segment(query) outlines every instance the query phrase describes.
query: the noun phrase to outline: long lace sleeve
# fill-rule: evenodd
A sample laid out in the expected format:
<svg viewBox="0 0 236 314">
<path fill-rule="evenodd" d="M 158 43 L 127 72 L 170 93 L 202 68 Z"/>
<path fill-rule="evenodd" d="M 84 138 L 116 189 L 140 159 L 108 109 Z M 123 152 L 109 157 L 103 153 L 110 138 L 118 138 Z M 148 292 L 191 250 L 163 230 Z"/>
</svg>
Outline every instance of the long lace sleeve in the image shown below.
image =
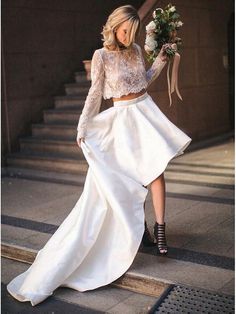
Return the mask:
<svg viewBox="0 0 236 314">
<path fill-rule="evenodd" d="M 165 65 L 166 65 L 167 61 L 162 61 L 160 57 L 157 56 L 151 67 L 146 71 L 147 75 L 148 86 L 149 85 L 160 75 L 160 74 Z"/>
<path fill-rule="evenodd" d="M 78 133 L 77 134 L 77 139 L 81 138 L 86 136 L 86 132 L 87 124 L 88 120 L 98 114 L 101 105 L 103 93 L 104 79 L 104 70 L 103 61 L 99 51 L 95 50 L 92 58 L 91 65 L 91 85 L 87 96 L 85 102 L 82 112 L 80 116 L 77 128 Z"/>
<path fill-rule="evenodd" d="M 160 57 L 157 56 L 155 60 L 151 66 L 147 71 L 146 69 L 146 77 L 148 84 L 148 86 L 159 76 L 161 72 L 165 65 L 166 65 L 167 61 L 162 61 Z M 142 51 L 140 46 L 136 44 L 138 48 L 140 56 L 142 60 L 144 66 L 145 68 L 145 62 L 143 56 Z"/>
</svg>

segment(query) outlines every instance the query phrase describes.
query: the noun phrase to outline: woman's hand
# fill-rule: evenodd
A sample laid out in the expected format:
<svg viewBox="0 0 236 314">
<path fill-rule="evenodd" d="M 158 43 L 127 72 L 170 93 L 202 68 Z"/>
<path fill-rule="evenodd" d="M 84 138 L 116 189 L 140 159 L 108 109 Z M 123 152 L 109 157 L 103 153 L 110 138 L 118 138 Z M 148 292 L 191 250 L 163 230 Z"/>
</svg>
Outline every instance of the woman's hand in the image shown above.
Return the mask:
<svg viewBox="0 0 236 314">
<path fill-rule="evenodd" d="M 168 44 L 163 44 L 161 49 L 158 55 L 159 58 L 163 61 L 168 61 L 169 58 L 166 53 L 165 49 L 172 46 L 170 45 L 172 44 L 166 43 Z"/>
<path fill-rule="evenodd" d="M 81 148 L 81 142 L 83 141 L 84 143 L 84 138 L 83 137 L 81 138 L 77 138 L 77 142 L 79 147 Z"/>
</svg>

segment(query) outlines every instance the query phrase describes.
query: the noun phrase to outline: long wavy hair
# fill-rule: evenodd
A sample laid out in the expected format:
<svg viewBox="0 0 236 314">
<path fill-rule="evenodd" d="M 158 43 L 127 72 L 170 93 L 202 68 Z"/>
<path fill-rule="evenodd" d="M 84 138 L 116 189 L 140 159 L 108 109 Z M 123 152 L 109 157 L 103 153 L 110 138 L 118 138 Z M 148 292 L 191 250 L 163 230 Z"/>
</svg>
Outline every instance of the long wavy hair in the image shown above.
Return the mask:
<svg viewBox="0 0 236 314">
<path fill-rule="evenodd" d="M 109 16 L 106 23 L 103 27 L 103 31 L 101 33 L 103 36 L 102 40 L 103 42 L 103 46 L 109 50 L 120 50 L 120 49 L 116 36 L 116 31 L 120 25 L 124 22 L 128 20 L 130 23 L 130 27 L 127 32 L 127 48 L 130 48 L 135 40 L 137 35 L 139 34 L 140 28 L 140 18 L 138 14 L 136 9 L 131 5 L 125 5 L 120 7 L 119 7 L 112 12 Z"/>
</svg>

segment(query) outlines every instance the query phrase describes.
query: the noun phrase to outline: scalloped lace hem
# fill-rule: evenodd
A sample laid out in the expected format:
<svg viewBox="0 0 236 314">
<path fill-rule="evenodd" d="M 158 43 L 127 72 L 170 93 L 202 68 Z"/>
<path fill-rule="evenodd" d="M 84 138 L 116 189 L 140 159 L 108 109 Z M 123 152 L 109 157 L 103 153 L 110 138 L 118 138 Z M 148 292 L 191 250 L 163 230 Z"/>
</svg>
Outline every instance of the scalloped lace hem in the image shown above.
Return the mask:
<svg viewBox="0 0 236 314">
<path fill-rule="evenodd" d="M 147 85 L 143 85 L 138 87 L 132 88 L 130 89 L 125 91 L 123 90 L 119 92 L 117 90 L 117 93 L 114 93 L 114 91 L 110 93 L 108 93 L 105 95 L 103 95 L 103 98 L 106 99 L 115 98 L 119 98 L 124 95 L 127 95 L 131 93 L 137 93 L 141 91 L 142 89 L 147 88 Z"/>
</svg>

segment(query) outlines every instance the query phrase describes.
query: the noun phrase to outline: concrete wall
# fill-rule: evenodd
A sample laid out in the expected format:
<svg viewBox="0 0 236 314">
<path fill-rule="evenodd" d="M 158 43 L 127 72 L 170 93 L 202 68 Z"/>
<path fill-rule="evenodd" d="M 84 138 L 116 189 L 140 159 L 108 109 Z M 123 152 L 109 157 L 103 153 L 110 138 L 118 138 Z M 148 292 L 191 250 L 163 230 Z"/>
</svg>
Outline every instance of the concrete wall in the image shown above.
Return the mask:
<svg viewBox="0 0 236 314">
<path fill-rule="evenodd" d="M 5 156 L 7 152 L 19 150 L 18 137 L 31 134 L 31 123 L 42 122 L 43 114 L 43 109 L 53 107 L 53 96 L 64 95 L 64 83 L 74 82 L 74 72 L 83 70 L 82 59 L 90 59 L 93 50 L 102 46 L 100 34 L 108 16 L 117 6 L 127 4 L 127 1 L 115 0 L 100 1 L 96 0 L 83 1 L 69 0 L 65 1 L 61 0 L 34 1 L 30 0 L 2 0 L 2 7 L 2 133 L 2 163 L 5 164 Z M 128 2 L 138 9 L 144 0 L 132 0 Z"/>
<path fill-rule="evenodd" d="M 179 89 L 184 101 L 179 100 L 176 94 L 172 97 L 174 103 L 169 108 L 169 100 L 167 90 L 167 81 L 166 77 L 167 69 L 167 65 L 155 82 L 150 86 L 149 91 L 162 111 L 167 115 L 170 120 L 183 130 L 196 141 L 229 131 L 232 127 L 232 121 L 230 121 L 230 112 L 232 115 L 232 109 L 233 103 L 229 101 L 229 72 L 231 72 L 231 80 L 233 80 L 234 74 L 232 74 L 232 57 L 230 58 L 231 66 L 231 70 L 224 68 L 223 59 L 228 57 L 228 48 L 227 29 L 231 14 L 234 10 L 234 2 L 230 0 L 220 1 L 222 0 L 175 0 L 174 4 L 181 15 L 181 19 L 184 23 L 183 28 L 178 32 L 178 36 L 182 38 L 183 44 L 180 53 L 181 57 L 179 73 Z M 153 9 L 157 7 L 165 7 L 170 1 L 149 1 L 149 3 L 153 2 Z M 144 27 L 151 19 L 152 9 L 144 20 Z M 145 32 L 143 31 L 140 38 L 139 43 L 143 46 L 144 44 Z M 234 31 L 230 40 L 233 41 L 234 37 Z M 147 62 L 147 67 L 150 66 Z"/>
<path fill-rule="evenodd" d="M 74 82 L 74 71 L 83 70 L 82 60 L 90 58 L 94 49 L 102 46 L 100 33 L 108 15 L 115 8 L 120 5 L 127 4 L 127 1 L 93 0 L 87 1 L 63 0 L 32 1 L 28 0 L 2 0 L 2 157 L 2 163 L 5 164 L 5 156 L 7 152 L 19 150 L 18 137 L 31 134 L 31 123 L 42 122 L 43 114 L 43 109 L 53 107 L 53 96 L 64 95 L 64 83 Z M 183 41 L 179 77 L 179 88 L 183 99 L 182 103 L 174 94 L 172 107 L 169 107 L 166 76 L 167 66 L 157 80 L 150 86 L 149 91 L 162 111 L 179 127 L 185 131 L 195 140 L 199 140 L 226 132 L 232 128 L 232 121 L 229 116 L 233 111 L 232 90 L 231 86 L 231 102 L 229 102 L 229 88 L 230 90 L 229 75 L 233 78 L 234 72 L 224 68 L 223 59 L 228 53 L 227 26 L 231 15 L 234 10 L 234 2 L 230 0 L 175 0 L 175 4 L 185 25 L 179 33 Z M 143 47 L 145 25 L 151 20 L 152 8 L 143 21 L 143 31 L 138 41 Z M 155 7 L 164 7 L 170 1 L 157 1 L 147 0 L 146 5 Z M 144 1 L 133 0 L 128 2 L 138 9 Z"/>
</svg>

